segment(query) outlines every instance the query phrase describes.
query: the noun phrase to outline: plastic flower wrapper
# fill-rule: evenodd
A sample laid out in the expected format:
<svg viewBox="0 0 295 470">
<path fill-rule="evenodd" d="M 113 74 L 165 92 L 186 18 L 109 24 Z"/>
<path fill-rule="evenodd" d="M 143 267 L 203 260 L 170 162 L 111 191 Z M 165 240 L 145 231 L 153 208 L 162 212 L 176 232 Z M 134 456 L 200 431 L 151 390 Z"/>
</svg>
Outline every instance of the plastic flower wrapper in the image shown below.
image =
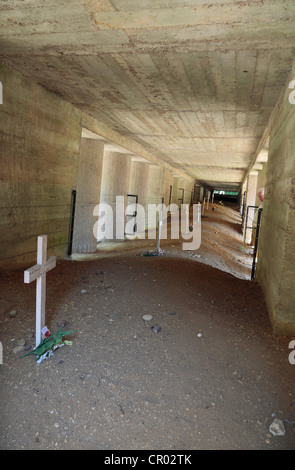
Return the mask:
<svg viewBox="0 0 295 470">
<path fill-rule="evenodd" d="M 31 351 L 27 353 L 20 357 L 21 358 L 30 355 L 34 355 L 37 359 L 37 363 L 39 363 L 53 355 L 54 350 L 61 347 L 65 344 L 71 345 L 72 341 L 63 340 L 63 337 L 71 334 L 74 330 L 63 331 L 60 329 L 54 334 L 52 334 L 42 340 L 40 344 Z"/>
</svg>

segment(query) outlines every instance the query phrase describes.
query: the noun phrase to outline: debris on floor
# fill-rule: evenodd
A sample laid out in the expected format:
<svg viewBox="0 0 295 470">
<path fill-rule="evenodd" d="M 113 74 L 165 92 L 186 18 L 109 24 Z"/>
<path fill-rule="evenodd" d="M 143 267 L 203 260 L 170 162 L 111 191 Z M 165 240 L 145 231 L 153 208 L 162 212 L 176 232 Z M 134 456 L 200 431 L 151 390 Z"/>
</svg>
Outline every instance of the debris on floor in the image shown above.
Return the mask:
<svg viewBox="0 0 295 470">
<path fill-rule="evenodd" d="M 286 431 L 282 420 L 276 418 L 272 423 L 269 428 L 270 433 L 274 436 L 284 436 Z"/>
<path fill-rule="evenodd" d="M 156 333 L 160 332 L 161 330 L 161 326 L 159 325 L 154 325 L 156 326 L 152 327 L 152 331 Z"/>
<path fill-rule="evenodd" d="M 144 316 L 143 314 L 143 319 L 144 321 L 148 321 L 152 320 L 153 316 L 150 314 L 145 314 Z"/>
<path fill-rule="evenodd" d="M 164 250 L 160 249 L 158 250 L 154 250 L 156 251 L 151 250 L 147 251 L 148 252 L 145 252 L 143 256 L 162 256 L 164 254 Z"/>
</svg>

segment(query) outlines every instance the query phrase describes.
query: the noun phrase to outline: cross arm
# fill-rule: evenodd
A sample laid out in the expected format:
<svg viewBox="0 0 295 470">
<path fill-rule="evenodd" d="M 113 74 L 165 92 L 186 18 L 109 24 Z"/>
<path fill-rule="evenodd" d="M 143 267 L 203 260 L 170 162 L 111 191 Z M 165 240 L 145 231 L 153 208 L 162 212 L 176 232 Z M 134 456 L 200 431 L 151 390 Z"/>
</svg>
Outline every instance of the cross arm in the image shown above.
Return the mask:
<svg viewBox="0 0 295 470">
<path fill-rule="evenodd" d="M 32 282 L 42 275 L 55 267 L 56 267 L 56 258 L 57 257 L 53 256 L 49 258 L 47 262 L 41 265 L 37 264 L 30 268 L 25 271 L 24 272 L 24 283 L 30 283 Z"/>
</svg>

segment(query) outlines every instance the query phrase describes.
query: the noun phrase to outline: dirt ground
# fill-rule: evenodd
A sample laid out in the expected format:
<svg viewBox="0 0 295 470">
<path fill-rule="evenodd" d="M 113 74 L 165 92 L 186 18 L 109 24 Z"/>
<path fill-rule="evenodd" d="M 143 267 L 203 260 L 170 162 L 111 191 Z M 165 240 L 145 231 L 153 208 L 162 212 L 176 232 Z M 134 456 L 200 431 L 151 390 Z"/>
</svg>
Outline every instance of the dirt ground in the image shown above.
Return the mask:
<svg viewBox="0 0 295 470">
<path fill-rule="evenodd" d="M 34 347 L 35 299 L 35 284 L 23 284 L 23 271 L 0 274 L 0 339 L 3 345 L 3 363 L 0 367 L 1 393 L 1 449 L 165 450 L 232 449 L 295 449 L 295 366 L 289 363 L 289 342 L 294 338 L 273 336 L 261 290 L 257 282 L 249 280 L 252 260 L 249 248 L 244 249 L 240 226 L 240 214 L 232 207 L 210 206 L 202 220 L 202 245 L 196 252 L 181 251 L 181 241 L 163 241 L 164 256 L 144 257 L 146 249 L 155 249 L 157 240 L 133 241 L 102 246 L 93 257 L 77 256 L 72 260 L 58 261 L 56 268 L 47 274 L 47 297 L 46 324 L 53 333 L 62 325 L 75 332 L 68 337 L 73 343 L 55 351 L 53 356 L 38 365 L 33 355 L 20 359 L 14 350 L 21 340 L 25 340 L 25 348 Z M 273 437 L 268 428 L 276 417 L 284 422 L 286 434 Z M 144 314 L 152 314 L 151 321 L 142 320 Z"/>
</svg>

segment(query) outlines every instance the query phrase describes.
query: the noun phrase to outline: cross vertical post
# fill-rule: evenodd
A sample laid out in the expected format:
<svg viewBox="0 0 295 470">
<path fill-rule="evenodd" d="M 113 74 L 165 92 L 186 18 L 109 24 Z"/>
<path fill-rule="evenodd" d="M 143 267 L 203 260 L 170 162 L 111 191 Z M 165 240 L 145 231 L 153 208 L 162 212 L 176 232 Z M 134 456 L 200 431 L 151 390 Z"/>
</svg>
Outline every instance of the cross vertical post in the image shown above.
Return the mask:
<svg viewBox="0 0 295 470">
<path fill-rule="evenodd" d="M 45 310 L 46 288 L 46 273 L 43 273 L 37 278 L 36 283 L 36 345 L 41 342 L 41 330 L 45 325 Z M 37 248 L 37 264 L 41 266 L 45 264 L 46 260 L 47 244 L 47 237 L 38 237 Z"/>
<path fill-rule="evenodd" d="M 36 347 L 40 344 L 41 340 L 41 331 L 45 324 L 45 310 L 46 288 L 46 272 L 47 272 L 56 266 L 56 257 L 52 256 L 47 262 L 46 260 L 47 246 L 47 235 L 38 236 L 37 249 L 37 264 L 24 272 L 24 283 L 30 283 L 36 280 Z"/>
</svg>

